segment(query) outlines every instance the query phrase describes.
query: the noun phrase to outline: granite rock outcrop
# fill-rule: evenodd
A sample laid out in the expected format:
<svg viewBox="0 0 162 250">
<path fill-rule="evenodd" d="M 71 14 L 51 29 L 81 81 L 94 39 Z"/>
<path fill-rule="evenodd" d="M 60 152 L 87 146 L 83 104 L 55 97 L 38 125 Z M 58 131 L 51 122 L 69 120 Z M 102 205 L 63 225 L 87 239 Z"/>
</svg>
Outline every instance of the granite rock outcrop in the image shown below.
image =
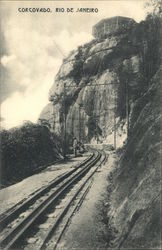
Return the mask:
<svg viewBox="0 0 162 250">
<path fill-rule="evenodd" d="M 143 66 L 147 51 L 147 45 L 144 37 L 141 38 L 141 33 L 138 29 L 139 25 L 132 19 L 121 17 L 116 17 L 105 20 L 108 30 L 103 37 L 99 35 L 95 39 L 88 43 L 71 52 L 68 57 L 64 59 L 61 68 L 56 76 L 54 84 L 50 90 L 49 97 L 50 103 L 45 107 L 40 116 L 41 119 L 48 119 L 52 129 L 59 134 L 63 134 L 66 114 L 66 122 L 67 134 L 69 138 L 76 137 L 86 143 L 95 140 L 103 142 L 112 143 L 113 133 L 115 127 L 117 130 L 117 146 L 120 146 L 126 137 L 126 114 L 130 114 L 135 100 L 139 98 L 147 87 L 147 75 Z M 117 26 L 115 32 L 110 32 L 109 23 Z M 125 28 L 117 28 L 122 26 L 124 22 Z M 143 39 L 142 44 L 140 39 Z M 97 27 L 95 26 L 93 30 Z"/>
<path fill-rule="evenodd" d="M 116 129 L 117 143 L 117 147 L 121 147 L 126 138 L 124 146 L 116 152 L 121 155 L 108 181 L 108 187 L 107 218 L 106 222 L 108 227 L 107 237 L 108 241 L 108 247 L 115 249 L 160 249 L 161 245 L 161 223 L 160 219 L 161 207 L 161 188 L 160 184 L 161 178 L 161 94 L 162 87 L 161 84 L 161 18 L 156 17 L 149 17 L 140 23 L 117 17 L 101 21 L 93 30 L 95 37 L 91 42 L 79 47 L 76 51 L 72 51 L 69 56 L 65 59 L 56 77 L 55 82 L 50 91 L 49 97 L 50 103 L 42 112 L 41 117 L 48 120 L 53 130 L 60 134 L 64 132 L 65 113 L 66 117 L 67 132 L 70 137 L 75 136 L 86 142 L 98 141 L 102 142 L 113 143 L 113 137 L 114 129 Z M 126 28 L 118 29 L 122 24 L 122 20 L 126 20 L 127 25 Z M 103 32 L 105 21 L 107 26 L 107 31 Z M 116 21 L 119 26 L 112 28 Z"/>
</svg>

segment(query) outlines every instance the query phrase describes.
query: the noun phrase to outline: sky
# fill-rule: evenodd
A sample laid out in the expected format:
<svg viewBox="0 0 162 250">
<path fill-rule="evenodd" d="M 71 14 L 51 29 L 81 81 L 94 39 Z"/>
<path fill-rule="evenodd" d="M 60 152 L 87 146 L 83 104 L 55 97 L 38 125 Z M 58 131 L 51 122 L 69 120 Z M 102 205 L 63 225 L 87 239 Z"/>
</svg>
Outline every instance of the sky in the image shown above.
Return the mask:
<svg viewBox="0 0 162 250">
<path fill-rule="evenodd" d="M 146 15 L 146 10 L 144 7 L 145 0 L 118 0 L 108 1 L 19 1 L 0 1 L 1 31 L 1 52 L 0 57 L 1 77 L 0 81 L 1 87 L 0 99 L 1 105 L 1 127 L 8 129 L 20 125 L 27 120 L 36 122 L 42 110 L 48 102 L 48 96 L 49 90 L 53 84 L 55 78 L 63 59 L 68 55 L 70 51 L 75 49 L 79 46 L 93 39 L 92 34 L 92 26 L 102 19 L 118 15 L 130 17 L 139 22 L 145 19 Z M 74 8 L 75 11 L 78 8 L 98 8 L 98 13 L 81 13 L 77 12 L 69 13 L 56 12 L 55 8 Z M 17 8 L 37 8 L 50 8 L 51 13 L 39 13 L 19 12 Z"/>
</svg>

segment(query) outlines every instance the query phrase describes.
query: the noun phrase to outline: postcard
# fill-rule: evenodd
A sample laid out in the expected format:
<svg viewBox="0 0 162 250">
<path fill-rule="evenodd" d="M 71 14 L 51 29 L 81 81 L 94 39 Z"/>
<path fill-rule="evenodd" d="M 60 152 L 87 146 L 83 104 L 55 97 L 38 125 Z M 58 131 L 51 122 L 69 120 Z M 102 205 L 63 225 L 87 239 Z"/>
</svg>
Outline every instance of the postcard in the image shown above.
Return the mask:
<svg viewBox="0 0 162 250">
<path fill-rule="evenodd" d="M 0 97 L 1 107 L 0 116 L 0 249 L 74 249 L 78 250 L 101 249 L 130 249 L 149 250 L 162 249 L 161 218 L 161 107 L 161 75 L 161 51 L 162 0 L 117 0 L 89 1 L 75 0 L 71 1 L 57 0 L 20 1 L 2 0 L 0 4 L 0 12 L 1 26 L 0 35 L 1 53 L 0 57 L 1 75 L 0 82 L 1 86 Z"/>
</svg>

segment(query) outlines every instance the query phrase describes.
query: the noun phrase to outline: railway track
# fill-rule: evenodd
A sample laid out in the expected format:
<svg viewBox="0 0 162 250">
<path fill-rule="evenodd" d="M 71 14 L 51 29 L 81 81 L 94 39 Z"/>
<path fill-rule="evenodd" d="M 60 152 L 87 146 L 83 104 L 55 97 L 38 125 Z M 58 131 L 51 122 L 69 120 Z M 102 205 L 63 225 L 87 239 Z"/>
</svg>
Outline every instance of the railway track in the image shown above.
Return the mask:
<svg viewBox="0 0 162 250">
<path fill-rule="evenodd" d="M 98 168 L 101 162 L 105 161 L 106 156 L 99 151 L 92 150 L 92 155 L 74 169 L 53 181 L 50 185 L 36 193 L 33 197 L 29 199 L 16 209 L 8 214 L 7 216 L 0 220 L 0 227 L 2 231 L 0 235 L 0 245 L 2 249 L 20 249 L 22 245 L 24 249 L 32 249 L 31 246 L 37 242 L 37 249 L 56 248 L 57 245 L 67 225 L 69 220 L 83 198 L 89 187 L 91 178 Z M 62 221 L 64 221 L 61 231 L 57 232 Z M 58 237 L 51 237 L 56 233 Z M 79 199 L 79 203 L 75 202 Z M 56 240 L 53 242 L 52 238 Z"/>
</svg>

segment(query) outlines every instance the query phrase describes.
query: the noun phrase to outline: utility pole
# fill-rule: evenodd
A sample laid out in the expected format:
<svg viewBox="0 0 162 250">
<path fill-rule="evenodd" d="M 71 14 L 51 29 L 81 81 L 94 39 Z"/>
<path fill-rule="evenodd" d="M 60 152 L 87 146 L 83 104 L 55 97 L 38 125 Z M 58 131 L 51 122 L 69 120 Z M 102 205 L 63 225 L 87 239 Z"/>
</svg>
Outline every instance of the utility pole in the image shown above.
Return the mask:
<svg viewBox="0 0 162 250">
<path fill-rule="evenodd" d="M 97 129 L 97 118 L 96 116 L 95 123 L 95 132 L 97 144 L 98 144 L 97 133 L 98 132 Z"/>
<path fill-rule="evenodd" d="M 81 128 L 80 125 L 80 121 L 81 113 L 80 115 L 81 109 L 81 104 L 79 104 L 79 122 L 78 120 L 79 124 L 79 127 L 78 125 L 79 129 L 79 143 L 80 141 L 81 137 L 80 139 L 81 135 L 80 136 L 81 132 L 81 130 L 80 132 Z"/>
<path fill-rule="evenodd" d="M 97 127 L 98 129 L 99 117 L 98 118 L 97 116 L 95 125 L 96 127 L 96 135 L 97 145 L 99 141 L 98 131 Z"/>
<path fill-rule="evenodd" d="M 106 27 L 105 26 L 106 26 L 104 21 L 104 35 L 106 34 Z"/>
<path fill-rule="evenodd" d="M 118 29 L 119 23 L 118 22 L 118 18 L 117 16 L 116 28 Z"/>
<path fill-rule="evenodd" d="M 64 150 L 63 154 L 65 160 L 66 158 L 66 99 L 65 101 L 66 97 L 66 83 L 64 83 L 64 93 L 63 91 L 64 95 L 63 97 L 64 101 L 63 99 L 64 103 L 63 105 L 64 107 L 64 147 L 63 145 Z"/>
<path fill-rule="evenodd" d="M 56 117 L 54 110 L 54 102 L 52 105 L 52 112 L 53 120 L 52 127 L 53 133 L 55 131 L 56 119 L 55 121 Z"/>
<path fill-rule="evenodd" d="M 128 85 L 128 81 L 126 81 L 126 113 L 127 127 L 127 139 L 129 135 L 129 96 Z"/>
<path fill-rule="evenodd" d="M 116 149 L 116 94 L 114 90 L 114 149 Z"/>
<path fill-rule="evenodd" d="M 79 104 L 79 141 L 81 141 L 81 109 L 83 106 L 80 102 Z"/>
<path fill-rule="evenodd" d="M 55 123 L 54 110 L 54 104 L 52 102 L 52 116 L 53 118 L 52 127 L 53 133 L 55 128 Z"/>
</svg>

